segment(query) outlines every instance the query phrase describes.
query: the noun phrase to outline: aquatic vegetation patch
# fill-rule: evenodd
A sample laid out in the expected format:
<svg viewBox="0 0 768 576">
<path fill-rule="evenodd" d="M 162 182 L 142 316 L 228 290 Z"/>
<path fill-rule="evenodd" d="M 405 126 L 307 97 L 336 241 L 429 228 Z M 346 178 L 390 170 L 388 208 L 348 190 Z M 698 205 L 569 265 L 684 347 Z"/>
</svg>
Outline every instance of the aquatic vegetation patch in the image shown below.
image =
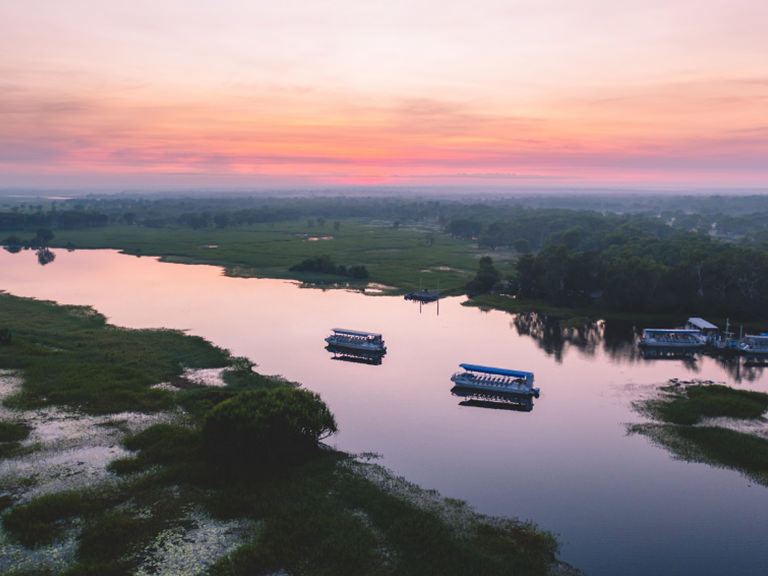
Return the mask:
<svg viewBox="0 0 768 576">
<path fill-rule="evenodd" d="M 736 470 L 762 484 L 768 485 L 768 440 L 763 415 L 768 407 L 768 395 L 760 392 L 738 390 L 718 384 L 685 384 L 676 381 L 659 389 L 660 395 L 635 403 L 634 408 L 640 413 L 652 417 L 656 422 L 627 425 L 627 431 L 631 434 L 641 434 L 647 437 L 655 444 L 666 449 L 676 457 L 685 461 L 705 463 L 709 465 Z"/>
<path fill-rule="evenodd" d="M 768 394 L 753 391 L 737 390 L 720 384 L 702 385 L 698 384 L 689 386 L 669 386 L 662 388 L 663 396 L 657 399 L 648 400 L 639 405 L 638 409 L 661 421 L 676 424 L 691 425 L 699 423 L 703 418 L 724 417 L 742 419 L 755 419 L 763 415 L 768 409 Z"/>
</svg>

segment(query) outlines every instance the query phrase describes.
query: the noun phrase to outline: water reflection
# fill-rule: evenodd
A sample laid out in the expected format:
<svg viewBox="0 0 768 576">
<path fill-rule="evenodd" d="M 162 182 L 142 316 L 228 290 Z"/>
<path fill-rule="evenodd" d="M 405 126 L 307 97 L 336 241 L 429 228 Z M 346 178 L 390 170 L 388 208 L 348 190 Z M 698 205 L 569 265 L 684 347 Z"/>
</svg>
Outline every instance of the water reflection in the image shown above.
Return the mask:
<svg viewBox="0 0 768 576">
<path fill-rule="evenodd" d="M 381 365 L 384 354 L 384 352 L 370 352 L 356 351 L 331 345 L 326 346 L 326 350 L 333 353 L 332 360 L 338 360 L 350 362 L 374 365 Z"/>
<path fill-rule="evenodd" d="M 47 248 L 43 247 L 43 248 L 38 249 L 36 253 L 39 264 L 43 266 L 55 260 L 55 255 L 52 251 Z"/>
<path fill-rule="evenodd" d="M 562 362 L 564 353 L 567 347 L 574 347 L 587 356 L 594 356 L 596 352 L 605 339 L 606 324 L 605 320 L 587 320 L 578 325 L 563 325 L 560 318 L 534 312 L 516 314 L 512 322 L 519 335 L 528 336 L 534 339 L 540 348 L 548 354 L 553 356 L 557 362 Z"/>
<path fill-rule="evenodd" d="M 458 386 L 454 386 L 451 390 L 451 394 L 465 399 L 458 404 L 461 406 L 468 406 L 515 411 L 531 412 L 533 408 L 533 401 L 532 396 L 500 392 L 488 392 L 475 389 Z"/>
<path fill-rule="evenodd" d="M 56 257 L 55 253 L 46 246 L 35 248 L 35 252 L 39 265 L 44 266 L 54 261 Z M 34 247 L 24 246 L 15 242 L 6 243 L 2 246 L 4 250 L 12 254 L 17 254 L 23 251 L 34 249 Z"/>
</svg>

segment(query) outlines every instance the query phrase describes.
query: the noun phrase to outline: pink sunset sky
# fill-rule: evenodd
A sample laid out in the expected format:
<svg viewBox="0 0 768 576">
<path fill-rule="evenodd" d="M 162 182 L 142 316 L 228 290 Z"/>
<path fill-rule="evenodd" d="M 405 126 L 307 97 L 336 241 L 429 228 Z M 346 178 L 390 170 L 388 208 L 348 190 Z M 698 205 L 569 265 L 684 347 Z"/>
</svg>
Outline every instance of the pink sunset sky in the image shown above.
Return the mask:
<svg viewBox="0 0 768 576">
<path fill-rule="evenodd" d="M 0 3 L 0 187 L 121 188 L 377 185 L 544 186 L 577 185 L 764 187 L 768 184 L 768 7 L 766 0 L 476 0 L 299 1 L 233 0 L 6 0 Z"/>
</svg>

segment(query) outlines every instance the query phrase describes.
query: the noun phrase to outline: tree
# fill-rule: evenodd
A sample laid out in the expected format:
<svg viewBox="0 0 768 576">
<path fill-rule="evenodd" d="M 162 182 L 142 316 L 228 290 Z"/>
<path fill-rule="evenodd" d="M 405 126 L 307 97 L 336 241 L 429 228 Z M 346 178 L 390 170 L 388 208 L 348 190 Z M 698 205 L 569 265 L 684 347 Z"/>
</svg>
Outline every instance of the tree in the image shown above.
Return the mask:
<svg viewBox="0 0 768 576">
<path fill-rule="evenodd" d="M 335 420 L 327 406 L 316 393 L 303 389 L 282 386 L 269 390 L 246 391 L 217 405 L 206 415 L 203 427 L 203 436 L 208 453 L 214 458 L 225 463 L 248 467 L 294 463 L 305 459 L 317 450 L 319 441 L 338 431 Z"/>
<path fill-rule="evenodd" d="M 39 228 L 37 232 L 34 242 L 37 246 L 43 247 L 47 247 L 52 239 L 54 238 L 54 233 L 50 229 L 44 228 Z"/>
<path fill-rule="evenodd" d="M 474 279 L 467 284 L 467 292 L 472 296 L 488 292 L 500 279 L 500 274 L 493 264 L 492 257 L 485 256 L 479 259 L 478 271 Z"/>
</svg>

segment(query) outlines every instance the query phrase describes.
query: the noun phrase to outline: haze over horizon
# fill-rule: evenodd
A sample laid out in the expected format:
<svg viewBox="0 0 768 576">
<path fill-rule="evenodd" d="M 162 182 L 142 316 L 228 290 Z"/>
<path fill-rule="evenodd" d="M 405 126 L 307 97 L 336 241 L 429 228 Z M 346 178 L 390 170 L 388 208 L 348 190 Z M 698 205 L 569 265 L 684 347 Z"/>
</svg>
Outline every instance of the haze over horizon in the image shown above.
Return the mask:
<svg viewBox="0 0 768 576">
<path fill-rule="evenodd" d="M 0 3 L 0 188 L 108 189 L 117 190 L 444 186 L 462 188 L 765 189 L 768 178 L 768 3 L 755 0 L 650 1 L 630 4 L 600 0 L 484 1 L 471 5 L 457 0 L 373 3 L 338 0 L 324 3 L 181 0 L 118 2 L 29 0 Z"/>
</svg>

